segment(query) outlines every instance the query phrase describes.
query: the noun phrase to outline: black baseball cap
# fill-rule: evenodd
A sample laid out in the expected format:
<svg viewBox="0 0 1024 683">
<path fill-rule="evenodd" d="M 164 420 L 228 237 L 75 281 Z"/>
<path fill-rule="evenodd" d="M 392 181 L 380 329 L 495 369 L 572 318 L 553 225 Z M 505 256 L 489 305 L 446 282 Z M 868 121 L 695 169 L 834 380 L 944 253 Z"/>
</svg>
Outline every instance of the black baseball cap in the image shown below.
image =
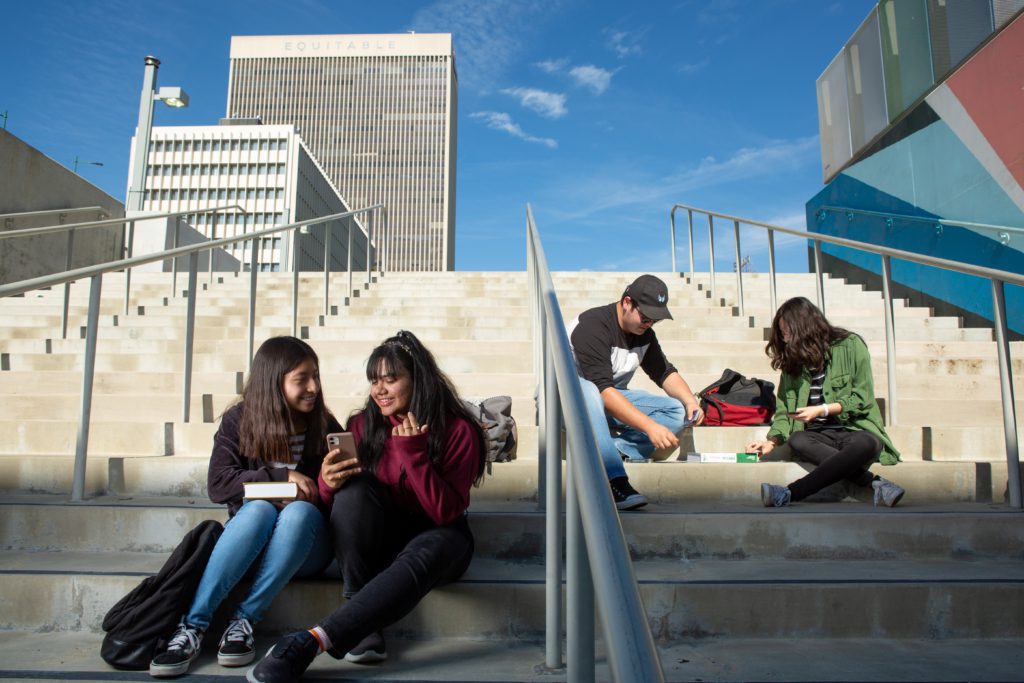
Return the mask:
<svg viewBox="0 0 1024 683">
<path fill-rule="evenodd" d="M 654 320 L 673 319 L 667 307 L 668 299 L 668 289 L 666 284 L 660 279 L 652 275 L 646 274 L 639 277 L 628 286 L 622 296 L 629 296 L 640 309 L 643 315 Z"/>
</svg>

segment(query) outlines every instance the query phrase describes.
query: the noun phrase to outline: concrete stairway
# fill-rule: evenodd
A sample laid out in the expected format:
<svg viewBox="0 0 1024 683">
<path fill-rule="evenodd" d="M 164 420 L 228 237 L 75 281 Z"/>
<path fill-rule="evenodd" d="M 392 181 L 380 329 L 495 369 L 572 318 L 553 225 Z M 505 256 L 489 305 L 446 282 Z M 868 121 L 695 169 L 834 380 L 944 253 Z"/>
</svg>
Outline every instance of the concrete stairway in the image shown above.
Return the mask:
<svg viewBox="0 0 1024 683">
<path fill-rule="evenodd" d="M 791 481 L 803 472 L 798 464 L 719 465 L 666 462 L 627 465 L 633 482 L 653 503 L 644 510 L 622 516 L 649 618 L 669 680 L 1019 680 L 1024 618 L 1024 533 L 1019 514 L 1002 505 L 1007 482 L 992 335 L 900 305 L 896 317 L 900 424 L 889 430 L 907 461 L 884 471 L 909 491 L 900 509 L 874 510 L 862 492 L 837 487 L 822 494 L 823 502 L 770 511 L 759 506 L 758 483 Z M 85 504 L 68 503 L 78 413 L 82 339 L 59 340 L 61 290 L 0 301 L 0 390 L 6 401 L 0 424 L 0 658 L 0 678 L 112 680 L 116 675 L 98 658 L 99 624 L 110 605 L 162 562 L 184 533 L 202 519 L 227 517 L 205 495 L 206 464 L 217 415 L 235 398 L 245 367 L 247 278 L 227 275 L 200 291 L 190 423 L 181 422 L 182 298 L 170 296 L 170 276 L 135 274 L 131 316 L 123 316 L 123 288 L 112 275 L 105 282 Z M 414 613 L 390 630 L 397 656 L 381 670 L 319 660 L 313 676 L 365 680 L 565 680 L 533 669 L 543 661 L 543 518 L 536 510 L 537 470 L 530 321 L 523 273 L 388 274 L 335 315 L 323 316 L 322 277 L 303 276 L 298 323 L 321 358 L 325 397 L 341 419 L 365 401 L 364 360 L 374 345 L 400 327 L 417 332 L 466 396 L 511 395 L 521 437 L 517 461 L 498 465 L 474 496 L 470 517 L 478 542 L 477 557 L 463 582 L 433 592 Z M 706 276 L 690 280 L 663 275 L 671 286 L 674 321 L 657 328 L 666 351 L 695 391 L 717 378 L 725 367 L 775 380 L 762 351 L 770 312 L 757 275 L 745 280 L 745 311 L 741 317 L 727 277 L 718 276 L 713 301 Z M 825 288 L 830 318 L 864 335 L 873 353 L 877 394 L 887 397 L 880 296 L 829 280 Z M 289 584 L 260 627 L 261 644 L 287 628 L 310 625 L 341 600 L 339 583 L 326 579 Z M 589 306 L 614 301 L 633 274 L 558 273 L 555 278 L 566 320 Z M 291 332 L 290 275 L 261 274 L 257 339 Z M 735 450 L 765 428 L 699 428 L 684 436 L 682 450 Z M 779 299 L 815 293 L 810 275 L 779 275 Z M 86 287 L 74 286 L 69 330 L 84 326 Z M 945 657 L 989 655 L 991 664 L 969 670 L 949 665 Z M 208 653 L 195 674 L 212 677 L 239 673 L 219 668 Z M 800 641 L 834 657 L 828 667 L 801 653 Z M 1014 344 L 1014 371 L 1020 396 L 1024 345 Z"/>
</svg>

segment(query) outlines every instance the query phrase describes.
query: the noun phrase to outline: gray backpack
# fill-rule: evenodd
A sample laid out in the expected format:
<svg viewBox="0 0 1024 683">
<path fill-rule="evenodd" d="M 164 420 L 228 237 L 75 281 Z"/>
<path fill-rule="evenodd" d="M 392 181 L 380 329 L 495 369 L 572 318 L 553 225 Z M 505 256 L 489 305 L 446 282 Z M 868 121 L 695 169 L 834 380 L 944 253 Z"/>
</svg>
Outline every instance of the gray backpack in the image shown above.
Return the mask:
<svg viewBox="0 0 1024 683">
<path fill-rule="evenodd" d="M 515 420 L 511 415 L 511 396 L 495 396 L 478 401 L 462 398 L 463 405 L 480 425 L 484 433 L 485 439 L 487 462 L 506 462 L 515 459 L 517 444 L 517 430 Z"/>
</svg>

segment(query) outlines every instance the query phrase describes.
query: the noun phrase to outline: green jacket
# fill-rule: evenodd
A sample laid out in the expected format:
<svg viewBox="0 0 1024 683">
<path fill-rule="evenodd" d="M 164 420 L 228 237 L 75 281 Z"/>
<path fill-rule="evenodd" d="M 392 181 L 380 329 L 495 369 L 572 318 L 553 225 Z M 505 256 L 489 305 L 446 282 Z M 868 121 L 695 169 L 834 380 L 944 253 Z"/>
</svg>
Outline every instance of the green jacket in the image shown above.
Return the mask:
<svg viewBox="0 0 1024 683">
<path fill-rule="evenodd" d="M 843 411 L 835 417 L 846 429 L 867 431 L 878 437 L 884 445 L 878 460 L 882 465 L 894 465 L 900 461 L 900 457 L 884 429 L 881 415 L 874 394 L 870 357 L 867 347 L 861 338 L 854 333 L 832 345 L 823 386 L 823 398 L 826 404 L 839 403 Z M 804 423 L 792 419 L 787 413 L 808 404 L 811 377 L 805 368 L 799 377 L 782 373 L 778 391 L 778 407 L 767 437 L 776 437 L 784 443 L 793 432 L 804 429 Z"/>
</svg>

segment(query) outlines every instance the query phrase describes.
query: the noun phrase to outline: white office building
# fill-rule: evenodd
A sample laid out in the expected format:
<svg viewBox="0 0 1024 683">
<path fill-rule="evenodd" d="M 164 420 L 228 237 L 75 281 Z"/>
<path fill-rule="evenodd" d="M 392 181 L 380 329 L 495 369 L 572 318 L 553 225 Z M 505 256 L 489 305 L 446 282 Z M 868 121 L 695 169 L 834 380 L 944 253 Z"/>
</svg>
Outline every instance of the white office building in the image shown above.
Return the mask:
<svg viewBox="0 0 1024 683">
<path fill-rule="evenodd" d="M 206 238 L 220 238 L 347 211 L 349 206 L 300 137 L 294 125 L 260 125 L 254 121 L 244 122 L 225 120 L 218 126 L 153 127 L 143 201 L 143 213 L 187 212 L 182 221 Z M 327 226 L 319 225 L 297 234 L 298 264 L 291 259 L 292 246 L 287 232 L 261 239 L 258 254 L 260 271 L 299 270 L 324 270 Z M 331 225 L 330 271 L 347 269 L 348 220 Z M 172 247 L 178 226 L 169 226 L 167 237 L 137 234 L 135 253 Z M 364 269 L 366 261 L 366 222 L 357 219 L 353 234 L 353 269 Z M 227 250 L 228 254 L 249 269 L 252 261 L 251 246 L 248 241 Z M 203 208 L 238 204 L 244 212 L 198 213 Z M 133 137 L 131 161 L 134 165 L 135 141 Z M 178 244 L 195 240 L 183 239 L 179 230 Z"/>
<path fill-rule="evenodd" d="M 388 214 L 383 250 L 384 270 L 434 271 L 454 269 L 457 81 L 450 34 L 398 34 L 390 35 L 235 36 L 231 40 L 227 115 L 233 117 L 259 117 L 268 124 L 295 124 L 330 179 L 355 208 L 385 202 Z"/>
</svg>

